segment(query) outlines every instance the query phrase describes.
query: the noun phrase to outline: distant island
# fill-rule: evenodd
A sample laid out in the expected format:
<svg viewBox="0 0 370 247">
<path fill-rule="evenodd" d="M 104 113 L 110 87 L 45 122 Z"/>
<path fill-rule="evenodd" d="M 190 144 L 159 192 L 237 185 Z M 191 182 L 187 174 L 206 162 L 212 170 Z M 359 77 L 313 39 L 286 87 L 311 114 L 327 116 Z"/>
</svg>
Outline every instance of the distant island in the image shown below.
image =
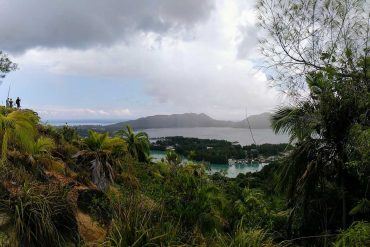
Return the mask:
<svg viewBox="0 0 370 247">
<path fill-rule="evenodd" d="M 76 126 L 77 130 L 83 135 L 84 130 L 91 129 L 101 132 L 110 132 L 112 133 L 126 126 L 126 125 L 130 125 L 133 129 L 138 130 L 142 129 L 163 128 L 182 128 L 205 127 L 221 127 L 244 128 L 249 128 L 248 123 L 246 119 L 239 121 L 233 121 L 217 120 L 203 113 L 198 114 L 196 113 L 185 113 L 183 114 L 157 115 L 139 118 L 135 120 L 131 120 L 114 124 L 102 126 L 100 125 L 84 125 Z M 271 113 L 263 113 L 258 115 L 252 115 L 248 117 L 249 122 L 252 129 L 270 129 L 270 121 Z"/>
</svg>

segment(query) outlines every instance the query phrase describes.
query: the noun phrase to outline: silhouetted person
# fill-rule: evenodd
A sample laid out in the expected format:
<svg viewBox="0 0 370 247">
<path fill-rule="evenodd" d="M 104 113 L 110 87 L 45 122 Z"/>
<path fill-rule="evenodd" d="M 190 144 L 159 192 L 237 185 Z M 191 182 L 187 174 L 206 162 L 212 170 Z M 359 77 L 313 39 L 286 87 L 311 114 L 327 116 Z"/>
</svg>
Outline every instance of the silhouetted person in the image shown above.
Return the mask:
<svg viewBox="0 0 370 247">
<path fill-rule="evenodd" d="M 20 106 L 21 100 L 18 96 L 16 100 L 16 105 L 19 110 Z"/>
<path fill-rule="evenodd" d="M 13 106 L 13 101 L 10 97 L 9 102 L 9 107 L 12 108 Z"/>
<path fill-rule="evenodd" d="M 9 96 L 6 100 L 6 107 L 9 107 Z"/>
</svg>

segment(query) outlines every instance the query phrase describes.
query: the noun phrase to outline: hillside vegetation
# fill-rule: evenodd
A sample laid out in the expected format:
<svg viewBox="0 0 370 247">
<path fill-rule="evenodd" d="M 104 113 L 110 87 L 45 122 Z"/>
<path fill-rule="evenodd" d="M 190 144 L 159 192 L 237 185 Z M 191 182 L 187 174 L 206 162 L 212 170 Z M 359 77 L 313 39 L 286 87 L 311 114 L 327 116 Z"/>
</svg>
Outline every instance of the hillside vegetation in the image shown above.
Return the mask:
<svg viewBox="0 0 370 247">
<path fill-rule="evenodd" d="M 148 245 L 173 246 L 284 246 L 288 243 L 292 245 L 303 243 L 300 239 L 290 240 L 292 233 L 296 236 L 306 236 L 306 232 L 321 234 L 321 238 L 309 240 L 317 244 L 345 241 L 352 238 L 361 243 L 368 243 L 370 235 L 358 234 L 358 230 L 365 234 L 369 233 L 370 225 L 363 220 L 368 220 L 368 200 L 362 197 L 362 177 L 352 175 L 351 179 L 357 181 L 358 187 L 348 195 L 348 212 L 355 223 L 346 232 L 340 233 L 340 217 L 334 217 L 327 227 L 328 233 L 320 233 L 321 218 L 311 218 L 301 226 L 303 211 L 295 211 L 283 192 L 275 189 L 275 185 L 283 181 L 279 174 L 286 171 L 287 161 L 276 162 L 265 167 L 260 173 L 241 175 L 234 179 L 227 178 L 218 173 L 212 176 L 206 175 L 204 166 L 190 162 L 183 166 L 179 166 L 170 159 L 156 163 L 150 162 L 148 138 L 145 133 L 134 133 L 129 126 L 113 137 L 91 131 L 86 139 L 79 137 L 74 129 L 67 126 L 57 129 L 39 124 L 39 119 L 36 113 L 29 110 L 15 110 L 2 107 L 0 110 L 2 133 L 1 187 L 0 211 L 1 219 L 1 246 L 69 246 L 73 244 L 81 246 L 141 246 Z M 336 216 L 342 212 L 335 205 L 337 195 L 332 193 L 319 195 L 333 203 L 327 210 Z M 317 213 L 320 206 L 312 204 L 311 213 Z M 336 186 L 333 182 L 330 188 L 335 190 Z"/>
<path fill-rule="evenodd" d="M 236 181 L 220 176 L 208 177 L 202 165 L 189 163 L 184 166 L 175 165 L 170 162 L 151 163 L 149 156 L 149 142 L 145 133 L 135 133 L 128 127 L 120 132 L 114 137 L 90 131 L 88 137 L 84 138 L 79 137 L 74 129 L 67 126 L 61 129 L 57 129 L 39 124 L 39 119 L 36 113 L 29 110 L 17 110 L 1 107 L 2 130 L 1 193 L 0 209 L 1 215 L 1 246 L 67 246 L 72 243 L 79 245 L 124 246 L 163 245 L 168 246 L 199 245 L 220 246 L 232 244 L 238 246 L 238 242 L 256 241 L 255 247 L 263 243 L 273 246 L 273 234 L 267 230 L 277 229 L 286 221 L 282 200 L 275 196 L 264 195 L 263 188 L 244 187 L 253 176 L 241 177 Z M 250 197 L 255 198 L 252 205 L 247 204 Z M 259 214 L 269 213 L 262 221 Z M 247 208 L 253 208 L 258 214 L 250 212 Z M 264 176 L 257 179 L 262 183 Z"/>
</svg>

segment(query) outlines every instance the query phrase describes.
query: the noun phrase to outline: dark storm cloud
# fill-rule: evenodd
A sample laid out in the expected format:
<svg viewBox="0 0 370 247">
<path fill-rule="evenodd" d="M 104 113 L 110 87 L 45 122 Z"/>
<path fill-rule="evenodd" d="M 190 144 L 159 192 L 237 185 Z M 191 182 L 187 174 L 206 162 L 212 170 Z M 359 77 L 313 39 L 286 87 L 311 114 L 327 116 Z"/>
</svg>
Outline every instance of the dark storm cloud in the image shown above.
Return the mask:
<svg viewBox="0 0 370 247">
<path fill-rule="evenodd" d="M 160 33 L 161 34 L 183 28 L 189 28 L 198 22 L 208 18 L 214 6 L 213 0 L 188 0 L 184 1 L 170 0 L 10 0 L 0 0 L 0 49 L 15 52 L 21 52 L 32 47 L 44 47 L 53 48 L 57 47 L 84 48 L 95 45 L 109 45 L 119 40 L 127 40 L 129 36 L 139 31 Z"/>
</svg>

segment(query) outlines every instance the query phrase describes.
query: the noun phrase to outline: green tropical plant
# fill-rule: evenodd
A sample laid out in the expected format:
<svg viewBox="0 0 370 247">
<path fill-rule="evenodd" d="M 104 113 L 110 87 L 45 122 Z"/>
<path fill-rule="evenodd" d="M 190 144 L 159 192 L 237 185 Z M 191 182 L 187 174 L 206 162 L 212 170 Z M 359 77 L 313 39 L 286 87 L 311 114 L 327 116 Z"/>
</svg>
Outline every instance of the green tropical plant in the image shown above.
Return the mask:
<svg viewBox="0 0 370 247">
<path fill-rule="evenodd" d="M 83 140 L 84 145 L 84 149 L 78 152 L 74 157 L 82 157 L 82 159 L 89 162 L 91 166 L 90 168 L 92 172 L 91 174 L 93 183 L 101 190 L 106 190 L 111 182 L 113 182 L 113 174 L 114 176 L 113 164 L 117 162 L 117 159 L 113 155 L 121 150 L 125 150 L 125 145 L 122 139 L 118 138 L 110 138 L 107 133 L 102 134 L 91 130 L 88 131 L 88 137 Z"/>
<path fill-rule="evenodd" d="M 175 165 L 179 165 L 181 162 L 181 157 L 175 152 L 171 150 L 170 150 L 166 152 L 166 161 L 170 164 Z"/>
<path fill-rule="evenodd" d="M 320 198 L 322 193 L 327 193 L 330 188 L 337 189 L 342 202 L 341 207 L 342 227 L 346 227 L 347 217 L 349 213 L 346 196 L 348 188 L 345 178 L 350 175 L 347 165 L 350 161 L 351 140 L 350 136 L 352 127 L 361 121 L 361 116 L 366 112 L 368 105 L 366 98 L 367 86 L 360 81 L 338 77 L 335 71 L 312 73 L 307 76 L 307 82 L 310 92 L 309 97 L 294 106 L 279 108 L 271 118 L 273 130 L 277 133 L 288 133 L 295 146 L 286 158 L 285 163 L 281 168 L 279 186 L 287 192 L 290 205 L 293 209 L 292 217 L 299 210 L 303 216 L 302 224 L 308 227 L 307 221 L 314 219 L 309 215 L 315 210 L 309 204 L 319 200 L 321 204 L 327 205 L 331 203 L 329 198 Z M 337 208 L 333 207 L 333 214 Z"/>
<path fill-rule="evenodd" d="M 269 234 L 265 230 L 258 228 L 245 228 L 244 223 L 243 217 L 239 223 L 238 223 L 234 232 L 232 236 L 224 236 L 218 233 L 218 242 L 217 246 L 228 247 L 242 247 L 240 246 L 247 247 L 276 247 L 281 245 L 274 244 L 273 240 Z"/>
<path fill-rule="evenodd" d="M 2 140 L 1 149 L 2 158 L 1 161 L 2 165 L 7 162 L 7 157 L 8 145 L 11 144 L 15 147 L 28 151 L 32 149 L 34 142 L 35 136 L 37 132 L 36 126 L 39 120 L 38 116 L 34 112 L 27 110 L 7 111 L 3 109 L 0 111 L 4 114 L 0 114 L 0 135 Z"/>
<path fill-rule="evenodd" d="M 39 137 L 32 147 L 32 151 L 31 149 L 32 154 L 50 154 L 51 151 L 54 147 L 55 149 L 55 143 L 53 139 L 46 137 L 42 136 L 40 137 Z"/>
<path fill-rule="evenodd" d="M 75 128 L 71 127 L 66 124 L 61 128 L 60 128 L 58 132 L 60 133 L 62 137 L 65 141 L 70 143 L 77 139 L 78 138 L 78 134 Z"/>
<path fill-rule="evenodd" d="M 78 240 L 77 225 L 73 212 L 66 198 L 66 191 L 54 184 L 46 186 L 38 183 L 24 184 L 19 193 L 9 198 L 2 196 L 0 200 L 0 211 L 3 215 L 7 215 L 7 223 L 2 225 L 3 228 L 9 237 L 9 242 L 15 246 L 66 246 L 66 243 L 75 242 L 76 244 Z"/>
<path fill-rule="evenodd" d="M 148 135 L 144 132 L 140 132 L 136 133 L 134 131 L 130 126 L 126 126 L 126 129 L 123 129 L 117 132 L 118 135 L 123 137 L 126 142 L 128 146 L 128 151 L 131 155 L 133 157 L 137 159 L 141 162 L 146 162 L 150 154 L 150 144 Z"/>
<path fill-rule="evenodd" d="M 355 222 L 346 230 L 341 232 L 338 237 L 335 243 L 334 244 L 335 247 L 352 247 L 369 246 L 370 244 L 370 224 L 366 222 Z"/>
<path fill-rule="evenodd" d="M 349 213 L 350 215 L 365 214 L 369 213 L 370 211 L 370 200 L 363 198 L 363 199 L 359 201 L 357 205 L 353 208 L 351 210 Z"/>
<path fill-rule="evenodd" d="M 273 130 L 277 133 L 285 133 L 290 135 L 290 142 L 298 141 L 299 142 L 304 140 L 312 136 L 316 130 L 318 126 L 320 118 L 315 110 L 315 105 L 311 102 L 302 102 L 296 106 L 292 106 L 282 107 L 276 110 L 272 116 L 271 121 Z"/>
<path fill-rule="evenodd" d="M 50 165 L 54 159 L 51 153 L 51 152 L 56 146 L 54 140 L 48 137 L 42 136 L 40 136 L 36 141 L 32 143 L 29 152 L 26 153 L 27 160 L 31 165 L 35 165 L 38 164 L 43 166 L 44 168 Z"/>
<path fill-rule="evenodd" d="M 166 219 L 164 209 L 160 209 L 160 211 L 150 208 L 143 207 L 142 198 L 139 196 L 131 194 L 131 195 L 118 202 L 117 209 L 115 213 L 115 221 L 113 222 L 112 229 L 104 246 L 175 246 L 182 246 L 179 240 L 180 236 L 180 231 L 179 224 L 170 219 Z"/>
<path fill-rule="evenodd" d="M 235 234 L 230 246 L 234 246 L 237 247 L 241 246 L 248 247 L 271 247 L 278 246 L 274 244 L 272 240 L 266 232 L 262 229 L 252 229 L 245 231 L 247 230 L 238 229 Z"/>
</svg>

